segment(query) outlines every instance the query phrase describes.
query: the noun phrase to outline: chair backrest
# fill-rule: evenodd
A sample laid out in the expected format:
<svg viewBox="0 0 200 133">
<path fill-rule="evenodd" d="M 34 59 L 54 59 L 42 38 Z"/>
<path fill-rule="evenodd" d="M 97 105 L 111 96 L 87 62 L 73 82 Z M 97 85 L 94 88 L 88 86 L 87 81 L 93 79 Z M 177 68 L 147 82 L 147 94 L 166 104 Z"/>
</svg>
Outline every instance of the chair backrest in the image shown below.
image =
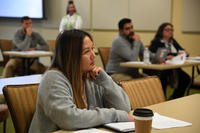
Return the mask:
<svg viewBox="0 0 200 133">
<path fill-rule="evenodd" d="M 138 107 L 143 107 L 158 103 L 163 102 L 165 101 L 165 97 L 162 88 L 161 83 L 158 77 L 154 76 L 151 76 L 147 77 L 136 79 L 131 80 L 127 81 L 121 81 L 120 84 L 125 91 L 129 97 L 131 104 L 131 108 L 134 109 Z"/>
<path fill-rule="evenodd" d="M 3 89 L 3 93 L 9 109 L 11 115 L 15 130 L 15 132 L 20 133 L 27 133 L 32 119 L 33 115 L 35 111 L 36 103 L 37 96 L 38 84 L 29 84 L 27 85 L 13 85 L 5 86 Z"/>
<path fill-rule="evenodd" d="M 3 122 L 3 133 L 6 133 L 6 121 L 9 115 L 9 113 L 8 106 L 5 104 L 0 104 L 0 123 Z"/>
<path fill-rule="evenodd" d="M 8 107 L 6 104 L 0 104 L 0 122 L 2 122 L 6 120 L 7 119 L 9 114 Z"/>
<path fill-rule="evenodd" d="M 51 51 L 54 51 L 55 49 L 55 42 L 56 44 L 55 40 L 47 40 L 47 42 Z"/>
<path fill-rule="evenodd" d="M 200 70 L 199 66 L 196 66 L 197 73 L 200 75 Z"/>
<path fill-rule="evenodd" d="M 196 88 L 200 88 L 200 70 L 199 66 L 196 66 L 196 68 L 198 76 L 196 77 L 195 78 L 192 85 L 191 86 L 191 87 Z"/>
<path fill-rule="evenodd" d="M 12 40 L 2 39 L 0 41 L 0 48 L 2 52 L 5 51 L 10 51 L 12 48 Z M 8 62 L 9 58 L 8 56 L 3 56 L 3 60 L 4 58 L 3 62 L 0 62 L 0 66 L 6 66 L 4 65 Z"/>
<path fill-rule="evenodd" d="M 110 53 L 110 49 L 112 48 L 108 47 L 99 47 L 98 50 L 100 57 L 101 58 L 104 69 L 106 69 L 106 65 L 107 65 Z"/>
</svg>

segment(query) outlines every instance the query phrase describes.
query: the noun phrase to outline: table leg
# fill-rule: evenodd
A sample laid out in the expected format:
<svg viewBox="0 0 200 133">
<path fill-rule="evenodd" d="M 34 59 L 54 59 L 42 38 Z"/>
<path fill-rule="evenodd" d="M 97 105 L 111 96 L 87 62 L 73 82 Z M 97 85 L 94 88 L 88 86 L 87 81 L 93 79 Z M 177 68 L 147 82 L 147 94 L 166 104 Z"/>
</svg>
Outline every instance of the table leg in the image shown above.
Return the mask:
<svg viewBox="0 0 200 133">
<path fill-rule="evenodd" d="M 23 58 L 22 61 L 23 61 L 22 66 L 23 67 L 22 72 L 23 75 L 28 75 L 29 73 L 29 69 L 28 71 L 29 67 L 29 59 L 25 58 Z"/>
<path fill-rule="evenodd" d="M 192 73 L 191 77 L 192 75 L 191 79 L 191 83 L 189 87 L 188 86 L 187 91 L 186 95 L 189 95 L 190 90 L 191 86 L 194 82 L 194 74 L 195 66 L 192 66 Z"/>
<path fill-rule="evenodd" d="M 35 58 L 24 58 L 22 59 L 23 63 L 23 66 L 22 64 L 23 69 L 22 74 L 25 75 L 30 75 L 31 71 L 30 73 L 30 68 L 32 64 L 35 60 Z"/>
</svg>

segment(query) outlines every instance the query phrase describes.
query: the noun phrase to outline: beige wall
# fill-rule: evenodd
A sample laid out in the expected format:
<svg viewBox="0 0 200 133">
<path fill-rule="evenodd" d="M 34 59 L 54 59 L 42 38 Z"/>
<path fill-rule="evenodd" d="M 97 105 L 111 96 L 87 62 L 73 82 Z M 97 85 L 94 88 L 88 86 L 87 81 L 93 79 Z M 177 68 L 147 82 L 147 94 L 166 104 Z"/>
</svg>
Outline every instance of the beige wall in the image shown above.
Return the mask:
<svg viewBox="0 0 200 133">
<path fill-rule="evenodd" d="M 200 33 L 182 33 L 181 29 L 182 25 L 182 14 L 183 0 L 172 0 L 172 21 L 171 21 L 174 26 L 175 32 L 174 30 L 174 35 L 177 41 L 192 55 L 200 55 Z M 96 31 L 91 29 L 92 30 L 88 30 L 92 35 L 93 36 L 96 47 L 103 46 L 111 46 L 112 41 L 114 37 L 118 34 L 117 31 L 108 31 L 104 30 L 100 31 Z M 14 31 L 15 32 L 19 25 L 15 26 L 18 21 L 12 22 L 1 22 L 0 20 L 0 39 L 12 39 L 13 35 Z M 51 39 L 55 39 L 58 33 L 58 29 L 54 28 L 43 28 L 46 27 L 41 25 L 43 24 L 37 23 L 35 24 L 34 25 L 35 29 L 41 33 L 44 37 L 46 40 Z M 153 37 L 155 33 L 156 32 L 136 31 L 136 33 L 140 35 L 141 39 L 145 45 L 148 45 Z M 101 62 L 99 57 L 97 55 L 97 64 L 101 66 Z"/>
</svg>

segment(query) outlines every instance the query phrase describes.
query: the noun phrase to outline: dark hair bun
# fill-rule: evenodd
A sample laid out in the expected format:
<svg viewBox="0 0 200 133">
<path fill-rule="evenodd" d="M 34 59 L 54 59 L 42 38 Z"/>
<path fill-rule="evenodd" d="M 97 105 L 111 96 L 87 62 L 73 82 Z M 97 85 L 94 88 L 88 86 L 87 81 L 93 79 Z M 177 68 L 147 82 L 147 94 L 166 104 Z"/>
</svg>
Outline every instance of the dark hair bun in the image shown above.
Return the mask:
<svg viewBox="0 0 200 133">
<path fill-rule="evenodd" d="M 69 0 L 68 4 L 73 4 L 74 3 L 73 0 Z"/>
</svg>

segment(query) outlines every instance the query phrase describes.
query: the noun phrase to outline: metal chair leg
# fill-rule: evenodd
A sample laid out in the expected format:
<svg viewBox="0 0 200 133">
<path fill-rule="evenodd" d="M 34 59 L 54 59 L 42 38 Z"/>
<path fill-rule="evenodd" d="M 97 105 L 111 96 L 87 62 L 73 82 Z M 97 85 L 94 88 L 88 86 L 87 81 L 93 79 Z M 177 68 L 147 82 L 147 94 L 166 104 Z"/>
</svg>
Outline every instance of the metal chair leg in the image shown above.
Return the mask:
<svg viewBox="0 0 200 133">
<path fill-rule="evenodd" d="M 3 133 L 6 133 L 6 120 L 4 120 L 3 125 Z"/>
</svg>

